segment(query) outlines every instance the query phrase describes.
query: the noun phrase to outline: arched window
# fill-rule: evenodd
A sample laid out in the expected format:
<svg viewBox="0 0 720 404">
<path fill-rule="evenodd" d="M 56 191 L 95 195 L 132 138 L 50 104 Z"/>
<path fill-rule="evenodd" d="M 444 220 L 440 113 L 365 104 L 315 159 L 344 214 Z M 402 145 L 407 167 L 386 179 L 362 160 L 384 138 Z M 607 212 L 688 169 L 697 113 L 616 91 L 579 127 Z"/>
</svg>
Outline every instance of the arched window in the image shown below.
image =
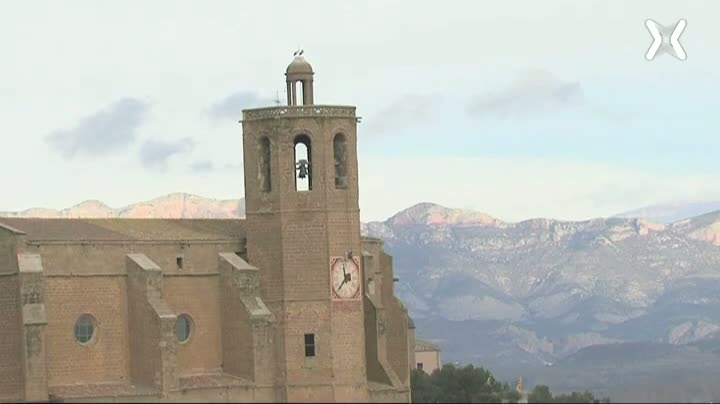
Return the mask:
<svg viewBox="0 0 720 404">
<path fill-rule="evenodd" d="M 312 190 L 312 168 L 311 145 L 311 139 L 306 135 L 298 135 L 294 141 L 294 172 L 296 191 L 308 191 Z"/>
<path fill-rule="evenodd" d="M 343 189 L 347 188 L 347 143 L 346 138 L 343 134 L 339 133 L 335 136 L 333 143 L 335 174 L 335 187 L 339 189 Z"/>
<path fill-rule="evenodd" d="M 261 192 L 271 192 L 271 153 L 270 142 L 267 137 L 261 137 L 259 144 L 258 176 L 259 185 Z"/>
</svg>

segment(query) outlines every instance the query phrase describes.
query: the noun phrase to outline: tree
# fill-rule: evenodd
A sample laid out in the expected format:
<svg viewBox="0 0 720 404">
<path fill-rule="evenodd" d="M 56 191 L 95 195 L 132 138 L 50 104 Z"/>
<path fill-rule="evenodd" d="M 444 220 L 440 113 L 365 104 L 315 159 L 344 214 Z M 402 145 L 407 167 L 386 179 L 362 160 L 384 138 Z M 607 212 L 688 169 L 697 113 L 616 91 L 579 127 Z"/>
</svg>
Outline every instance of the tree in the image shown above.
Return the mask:
<svg viewBox="0 0 720 404">
<path fill-rule="evenodd" d="M 550 391 L 548 386 L 544 385 L 536 385 L 532 391 L 529 395 L 528 400 L 531 403 L 549 403 L 553 402 L 553 397 Z"/>
<path fill-rule="evenodd" d="M 413 369 L 411 374 L 412 396 L 412 401 L 419 403 L 435 403 L 440 396 L 438 387 L 433 384 L 429 376 L 423 370 Z"/>
<path fill-rule="evenodd" d="M 581 393 L 577 392 L 573 392 L 570 394 L 564 394 L 558 395 L 553 398 L 553 402 L 558 403 L 594 403 L 599 401 L 594 396 L 590 391 L 586 391 Z"/>
<path fill-rule="evenodd" d="M 509 383 L 497 381 L 488 370 L 470 365 L 459 367 L 448 364 L 429 375 L 421 370 L 413 369 L 411 373 L 411 379 L 412 399 L 413 403 L 498 403 L 505 402 L 516 403 L 520 398 L 518 392 Z M 600 402 L 589 391 L 553 396 L 548 386 L 538 384 L 528 396 L 528 402 L 565 403 L 589 403 Z M 605 399 L 601 402 L 609 403 L 609 399 Z"/>
</svg>

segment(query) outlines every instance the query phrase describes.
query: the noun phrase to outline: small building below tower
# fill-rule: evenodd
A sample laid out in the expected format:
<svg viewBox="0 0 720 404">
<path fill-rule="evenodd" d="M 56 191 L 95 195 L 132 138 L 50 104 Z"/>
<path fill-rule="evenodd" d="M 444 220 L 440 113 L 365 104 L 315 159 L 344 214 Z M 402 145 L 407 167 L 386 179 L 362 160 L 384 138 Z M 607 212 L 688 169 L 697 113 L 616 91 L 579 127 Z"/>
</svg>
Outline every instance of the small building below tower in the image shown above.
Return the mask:
<svg viewBox="0 0 720 404">
<path fill-rule="evenodd" d="M 430 341 L 421 339 L 416 339 L 415 344 L 415 365 L 417 369 L 422 370 L 428 374 L 432 374 L 434 370 L 442 368 L 441 351 L 439 345 Z"/>
</svg>

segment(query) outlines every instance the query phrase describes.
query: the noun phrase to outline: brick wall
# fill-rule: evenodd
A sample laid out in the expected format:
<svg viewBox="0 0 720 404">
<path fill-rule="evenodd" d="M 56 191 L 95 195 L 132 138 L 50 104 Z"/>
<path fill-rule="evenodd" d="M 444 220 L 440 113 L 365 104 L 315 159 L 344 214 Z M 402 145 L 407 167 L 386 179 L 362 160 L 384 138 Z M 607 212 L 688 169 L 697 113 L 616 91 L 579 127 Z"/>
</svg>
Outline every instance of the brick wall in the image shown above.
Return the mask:
<svg viewBox="0 0 720 404">
<path fill-rule="evenodd" d="M 387 339 L 387 350 L 388 360 L 393 369 L 402 382 L 409 385 L 409 374 L 410 370 L 408 364 L 410 360 L 408 346 L 409 341 L 408 336 L 408 320 L 407 313 L 403 308 L 400 302 L 394 295 L 394 288 L 392 262 L 392 257 L 383 252 L 380 257 L 380 265 L 382 269 L 384 282 L 382 287 L 383 299 L 383 306 L 385 309 L 386 319 L 385 324 Z"/>
<path fill-rule="evenodd" d="M 109 275 L 126 273 L 125 260 L 127 254 L 138 253 L 144 254 L 160 267 L 163 272 L 168 274 L 183 273 L 198 273 L 217 272 L 217 254 L 222 251 L 238 251 L 242 248 L 240 240 L 231 242 L 205 243 L 155 242 L 119 243 L 121 242 L 71 243 L 56 242 L 50 243 L 30 244 L 27 249 L 28 253 L 40 254 L 43 258 L 44 271 L 47 276 L 60 275 L 85 275 L 98 274 Z M 178 270 L 176 260 L 178 256 L 183 256 L 183 270 Z"/>
<path fill-rule="evenodd" d="M 327 243 L 328 235 L 325 217 L 325 213 L 317 212 L 299 212 L 283 214 L 283 260 L 284 282 L 284 298 L 291 300 L 324 300 L 329 301 L 330 296 L 329 281 L 329 257 Z"/>
<path fill-rule="evenodd" d="M 332 399 L 332 388 L 321 394 L 322 384 L 346 385 L 342 398 L 365 399 L 368 391 L 355 385 L 365 382 L 365 366 L 364 321 L 362 301 L 334 303 L 330 300 L 329 260 L 331 256 L 342 256 L 351 250 L 360 255 L 360 232 L 357 190 L 357 167 L 354 119 L 314 118 L 243 121 L 249 262 L 260 269 L 262 294 L 276 318 L 275 339 L 279 364 L 278 375 L 280 384 L 287 379 L 288 400 Z M 300 133 L 311 138 L 312 192 L 295 192 L 294 139 Z M 349 187 L 342 190 L 335 190 L 333 140 L 339 131 L 346 135 L 348 143 L 347 177 Z M 272 187 L 270 192 L 261 192 L 258 160 L 260 139 L 265 135 L 270 139 Z M 304 354 L 304 336 L 307 332 L 315 334 L 316 358 L 306 358 Z M 312 390 L 294 386 L 314 384 Z"/>
<path fill-rule="evenodd" d="M 284 303 L 280 301 L 266 303 L 267 307 L 273 314 L 275 322 L 272 326 L 271 332 L 274 347 L 275 360 L 273 364 L 275 379 L 275 383 L 277 386 L 276 395 L 276 402 L 287 402 L 287 391 L 285 387 L 287 379 L 286 355 L 288 338 L 285 332 L 286 323 L 285 318 L 285 307 Z"/>
<path fill-rule="evenodd" d="M 78 383 L 100 383 L 107 382 L 126 383 L 129 378 L 129 357 L 126 282 L 125 277 L 117 276 L 108 277 L 46 277 L 46 307 L 48 323 L 46 331 L 48 382 L 49 386 Z M 77 320 L 83 313 L 89 313 L 95 318 L 97 325 L 93 339 L 88 345 L 82 345 L 74 338 L 74 327 Z"/>
<path fill-rule="evenodd" d="M 21 398 L 23 393 L 23 383 L 22 376 L 23 372 L 21 351 L 22 343 L 22 334 L 18 293 L 18 275 L 0 275 L 0 325 L 0 370 L 0 401 L 7 400 L 17 400 Z"/>
<path fill-rule="evenodd" d="M 287 386 L 287 402 L 296 402 L 311 403 L 309 402 L 326 403 L 335 402 L 334 394 L 332 384 L 326 383 L 321 386 L 313 386 L 293 385 Z"/>
<path fill-rule="evenodd" d="M 87 383 L 115 382 L 126 383 L 130 376 L 129 346 L 128 299 L 132 300 L 133 296 L 127 296 L 125 258 L 128 253 L 145 252 L 154 261 L 162 263 L 161 270 L 169 275 L 188 274 L 217 273 L 217 251 L 235 251 L 240 249 L 240 242 L 206 243 L 189 244 L 161 242 L 147 243 L 56 243 L 29 244 L 26 252 L 42 254 L 47 282 L 48 339 L 47 340 L 49 385 L 74 383 L 80 380 Z M 201 311 L 199 322 L 191 341 L 179 351 L 180 368 L 184 370 L 192 368 L 217 368 L 221 366 L 220 353 L 218 283 L 217 276 L 168 277 L 170 284 L 169 294 L 174 298 L 180 311 Z M 98 323 L 95 339 L 85 347 L 75 341 L 73 328 L 76 320 L 84 312 L 94 316 Z M 156 340 L 156 336 L 142 336 L 148 329 L 137 327 L 138 339 Z M 194 348 L 200 347 L 203 343 L 193 344 L 198 340 L 209 341 L 207 355 Z M 177 269 L 176 256 L 183 256 L 183 269 Z M 142 373 L 146 366 L 140 365 L 137 370 Z"/>
<path fill-rule="evenodd" d="M 254 362 L 252 332 L 249 313 L 245 309 L 239 297 L 239 291 L 233 286 L 230 277 L 231 268 L 227 268 L 221 279 L 221 330 L 223 364 L 223 370 L 230 374 L 243 377 L 250 380 L 254 380 Z M 272 364 L 265 364 L 272 367 Z"/>
<path fill-rule="evenodd" d="M 366 354 L 368 366 L 368 380 L 377 383 L 370 389 L 371 399 L 407 402 L 410 400 L 410 368 L 414 358 L 414 329 L 409 329 L 410 323 L 406 310 L 394 294 L 392 258 L 384 252 L 382 240 L 371 238 L 363 238 L 363 264 L 365 272 L 366 285 L 372 281 L 374 288 L 367 293 L 365 299 Z"/>
<path fill-rule="evenodd" d="M 347 302 L 332 302 L 332 332 L 334 380 L 336 385 L 351 385 L 363 382 L 367 379 L 365 356 L 365 340 L 363 308 L 363 300 Z"/>
<path fill-rule="evenodd" d="M 178 315 L 185 313 L 191 317 L 193 325 L 190 338 L 184 343 L 179 343 L 177 347 L 178 370 L 180 374 L 195 373 L 210 369 L 218 369 L 222 367 L 222 347 L 220 313 L 220 302 L 219 275 L 211 276 L 165 276 L 163 280 L 164 286 L 164 296 L 169 305 Z M 217 267 L 217 260 L 215 256 L 213 262 Z"/>
<path fill-rule="evenodd" d="M 221 307 L 223 355 L 223 368 L 225 372 L 244 377 L 260 385 L 270 385 L 275 383 L 275 342 L 273 338 L 273 331 L 274 318 L 260 296 L 258 270 L 236 255 L 229 253 L 220 255 L 219 262 L 221 296 Z"/>
<path fill-rule="evenodd" d="M 7 400 L 16 400 L 23 396 L 23 374 L 21 349 L 22 345 L 22 331 L 19 298 L 19 284 L 17 270 L 16 253 L 15 249 L 16 237 L 8 230 L 0 227 L 0 326 L 0 365 L 0 401 Z"/>
<path fill-rule="evenodd" d="M 321 384 L 327 382 L 333 378 L 330 318 L 330 307 L 329 300 L 322 302 L 286 302 L 284 319 L 285 355 L 285 363 L 287 367 L 287 384 Z M 305 357 L 304 334 L 311 333 L 315 334 L 315 357 Z"/>
<path fill-rule="evenodd" d="M 370 398 L 372 402 L 387 403 L 407 403 L 411 402 L 409 397 L 410 397 L 409 391 L 405 390 L 400 391 L 392 389 L 386 389 L 376 390 L 370 389 Z"/>
<path fill-rule="evenodd" d="M 163 297 L 163 280 L 160 268 L 146 256 L 141 254 L 133 254 L 126 257 L 129 332 L 130 374 L 133 385 L 145 386 L 164 391 L 175 389 L 178 385 L 175 329 L 176 317 Z"/>
<path fill-rule="evenodd" d="M 379 361 L 377 320 L 375 308 L 370 299 L 364 298 L 365 312 L 366 357 L 367 375 L 367 380 L 378 383 L 391 384 L 391 382 Z"/>
<path fill-rule="evenodd" d="M 17 266 L 15 263 L 15 251 L 16 239 L 13 234 L 2 228 L 0 228 L 0 274 L 4 274 L 17 272 Z"/>
<path fill-rule="evenodd" d="M 397 301 L 386 305 L 386 321 L 387 349 L 388 361 L 397 375 L 403 383 L 409 384 L 409 366 L 408 368 L 409 359 L 407 325 L 407 319 L 398 302 Z"/>
</svg>

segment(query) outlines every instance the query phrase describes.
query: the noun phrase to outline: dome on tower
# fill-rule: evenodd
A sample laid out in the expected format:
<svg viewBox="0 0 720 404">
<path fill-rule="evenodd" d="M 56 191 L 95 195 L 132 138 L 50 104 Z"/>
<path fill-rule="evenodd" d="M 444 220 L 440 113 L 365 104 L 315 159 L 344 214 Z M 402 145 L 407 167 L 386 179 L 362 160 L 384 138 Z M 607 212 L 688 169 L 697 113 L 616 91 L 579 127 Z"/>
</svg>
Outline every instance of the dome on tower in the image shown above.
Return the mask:
<svg viewBox="0 0 720 404">
<path fill-rule="evenodd" d="M 303 56 L 304 50 L 299 50 L 294 53 L 294 59 L 288 66 L 285 74 L 286 78 L 288 101 L 288 106 L 307 105 L 313 105 L 313 77 L 314 73 L 311 65 L 307 62 Z"/>
<path fill-rule="evenodd" d="M 286 74 L 314 74 L 311 66 L 305 59 L 302 55 L 297 55 L 293 60 L 287 67 Z"/>
</svg>

